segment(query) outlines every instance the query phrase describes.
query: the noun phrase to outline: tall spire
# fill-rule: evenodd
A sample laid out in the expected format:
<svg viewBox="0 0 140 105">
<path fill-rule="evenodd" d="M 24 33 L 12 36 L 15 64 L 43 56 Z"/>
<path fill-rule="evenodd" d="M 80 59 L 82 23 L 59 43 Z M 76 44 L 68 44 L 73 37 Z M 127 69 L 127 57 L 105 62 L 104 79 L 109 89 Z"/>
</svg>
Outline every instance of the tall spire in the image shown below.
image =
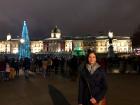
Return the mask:
<svg viewBox="0 0 140 105">
<path fill-rule="evenodd" d="M 21 38 L 20 42 L 19 53 L 19 59 L 27 57 L 30 58 L 30 42 L 28 33 L 28 29 L 27 26 L 26 21 L 24 21 L 23 26 Z"/>
</svg>

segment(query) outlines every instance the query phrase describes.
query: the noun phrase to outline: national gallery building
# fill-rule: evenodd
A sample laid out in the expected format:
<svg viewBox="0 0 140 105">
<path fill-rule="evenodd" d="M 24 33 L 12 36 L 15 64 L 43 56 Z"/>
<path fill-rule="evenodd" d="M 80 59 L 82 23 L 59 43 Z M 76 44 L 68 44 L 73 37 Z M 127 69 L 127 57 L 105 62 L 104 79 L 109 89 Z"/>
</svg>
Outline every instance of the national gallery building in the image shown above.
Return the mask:
<svg viewBox="0 0 140 105">
<path fill-rule="evenodd" d="M 75 50 L 80 50 L 87 51 L 87 49 L 95 49 L 96 53 L 107 53 L 108 51 L 109 43 L 109 39 L 108 35 L 102 36 L 94 36 L 90 35 L 84 36 L 74 36 L 76 37 L 68 36 L 62 36 L 61 34 L 61 30 L 56 26 L 52 31 L 50 37 L 42 40 L 30 40 L 30 50 L 32 54 L 40 54 L 55 53 L 59 53 L 63 52 L 66 53 L 70 53 L 74 51 Z M 132 41 L 130 36 L 122 36 L 114 35 L 112 38 L 112 43 L 113 49 L 115 53 L 131 53 L 132 51 Z M 0 40 L 0 53 L 3 54 L 18 54 L 19 50 L 19 46 L 25 42 L 21 42 L 20 39 L 14 39 L 9 35 L 7 35 L 7 39 L 5 40 Z M 24 40 L 26 40 L 25 38 Z"/>
</svg>

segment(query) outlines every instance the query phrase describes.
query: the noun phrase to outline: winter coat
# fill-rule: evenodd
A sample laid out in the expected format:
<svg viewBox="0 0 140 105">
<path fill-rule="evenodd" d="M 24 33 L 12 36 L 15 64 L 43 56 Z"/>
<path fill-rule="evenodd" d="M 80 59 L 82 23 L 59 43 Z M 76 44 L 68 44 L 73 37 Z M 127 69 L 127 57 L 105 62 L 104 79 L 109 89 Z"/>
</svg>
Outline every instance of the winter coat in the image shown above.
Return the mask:
<svg viewBox="0 0 140 105">
<path fill-rule="evenodd" d="M 87 105 L 92 105 L 90 101 L 91 97 L 94 97 L 96 100 L 98 104 L 105 96 L 107 89 L 106 77 L 105 72 L 101 67 L 96 68 L 95 72 L 91 74 L 87 68 L 85 63 L 83 66 L 81 66 L 79 70 L 80 70 L 79 86 L 78 104 Z"/>
</svg>

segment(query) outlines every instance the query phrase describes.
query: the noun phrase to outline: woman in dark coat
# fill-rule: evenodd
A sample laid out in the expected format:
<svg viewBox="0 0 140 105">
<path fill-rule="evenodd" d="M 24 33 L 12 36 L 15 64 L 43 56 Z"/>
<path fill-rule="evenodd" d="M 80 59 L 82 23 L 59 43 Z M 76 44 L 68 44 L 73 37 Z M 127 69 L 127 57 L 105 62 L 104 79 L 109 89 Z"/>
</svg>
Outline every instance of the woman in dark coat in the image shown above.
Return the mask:
<svg viewBox="0 0 140 105">
<path fill-rule="evenodd" d="M 96 62 L 96 55 L 94 51 L 89 51 L 87 55 L 87 59 L 86 63 L 82 64 L 79 69 L 80 73 L 79 83 L 79 87 L 78 104 L 81 105 L 106 105 L 105 96 L 107 89 L 106 77 L 105 70 L 102 69 L 100 65 Z"/>
</svg>

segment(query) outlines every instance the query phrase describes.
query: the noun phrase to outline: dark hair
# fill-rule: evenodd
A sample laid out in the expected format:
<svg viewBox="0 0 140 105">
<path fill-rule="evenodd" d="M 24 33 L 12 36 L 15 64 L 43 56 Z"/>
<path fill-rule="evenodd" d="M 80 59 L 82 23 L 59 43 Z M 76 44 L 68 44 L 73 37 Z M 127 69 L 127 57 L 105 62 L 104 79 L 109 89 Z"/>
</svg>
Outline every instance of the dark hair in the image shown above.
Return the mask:
<svg viewBox="0 0 140 105">
<path fill-rule="evenodd" d="M 88 49 L 87 52 L 86 59 L 86 63 L 89 63 L 88 60 L 89 55 L 92 53 L 94 53 L 97 59 L 97 57 L 96 52 L 94 50 Z"/>
</svg>

